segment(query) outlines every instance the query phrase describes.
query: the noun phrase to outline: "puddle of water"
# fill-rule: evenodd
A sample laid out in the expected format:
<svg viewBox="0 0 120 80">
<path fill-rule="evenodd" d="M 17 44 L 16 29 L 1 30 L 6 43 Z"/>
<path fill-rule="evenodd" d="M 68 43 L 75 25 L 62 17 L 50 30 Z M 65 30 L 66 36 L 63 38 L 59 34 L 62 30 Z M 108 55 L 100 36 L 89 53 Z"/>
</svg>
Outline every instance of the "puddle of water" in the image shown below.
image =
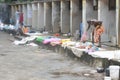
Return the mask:
<svg viewBox="0 0 120 80">
<path fill-rule="evenodd" d="M 89 71 L 82 72 L 84 71 L 80 72 L 74 72 L 66 71 L 60 72 L 61 71 L 57 72 L 52 72 L 50 73 L 55 76 L 52 78 L 56 77 L 55 78 L 59 77 L 63 75 L 67 75 L 77 77 L 82 77 L 95 78 L 99 78 L 97 77 L 101 78 L 101 76 L 100 75 L 95 73 L 96 74 L 90 73 L 89 72 Z"/>
<path fill-rule="evenodd" d="M 71 72 L 65 71 L 67 72 L 53 72 L 50 74 L 55 75 L 60 75 L 58 76 L 62 75 L 66 75 L 79 76 L 83 76 L 82 73 Z"/>
<path fill-rule="evenodd" d="M 0 54 L 0 56 L 6 56 L 8 54 Z"/>
<path fill-rule="evenodd" d="M 15 52 L 17 51 L 11 50 L 4 50 L 4 53 Z"/>
<path fill-rule="evenodd" d="M 62 62 L 65 60 L 63 59 L 52 59 L 50 60 L 54 60 Z"/>
<path fill-rule="evenodd" d="M 60 75 L 53 75 L 52 78 L 60 78 L 62 76 Z"/>
</svg>

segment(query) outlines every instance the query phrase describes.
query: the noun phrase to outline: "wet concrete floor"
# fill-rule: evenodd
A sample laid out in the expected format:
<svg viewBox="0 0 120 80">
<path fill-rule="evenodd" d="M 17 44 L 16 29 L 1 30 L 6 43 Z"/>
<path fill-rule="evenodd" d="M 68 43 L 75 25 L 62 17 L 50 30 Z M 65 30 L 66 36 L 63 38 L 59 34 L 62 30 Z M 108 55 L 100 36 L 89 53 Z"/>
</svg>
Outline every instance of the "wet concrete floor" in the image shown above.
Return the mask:
<svg viewBox="0 0 120 80">
<path fill-rule="evenodd" d="M 10 36 L 9 34 L 2 32 L 0 32 L 0 80 L 103 80 L 103 74 L 99 73 L 96 72 L 96 69 L 73 59 L 61 54 L 53 52 L 54 51 L 47 50 L 40 47 L 35 47 L 24 45 L 15 45 L 11 42 L 14 40 L 13 36 Z"/>
</svg>

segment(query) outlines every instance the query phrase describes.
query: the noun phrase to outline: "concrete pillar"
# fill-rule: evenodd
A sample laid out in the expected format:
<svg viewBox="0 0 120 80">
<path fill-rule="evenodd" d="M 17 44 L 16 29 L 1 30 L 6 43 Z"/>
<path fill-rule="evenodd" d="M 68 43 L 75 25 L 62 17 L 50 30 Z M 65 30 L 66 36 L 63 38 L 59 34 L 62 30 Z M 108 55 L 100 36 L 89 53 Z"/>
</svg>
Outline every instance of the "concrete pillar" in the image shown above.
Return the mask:
<svg viewBox="0 0 120 80">
<path fill-rule="evenodd" d="M 53 31 L 54 33 L 61 32 L 60 27 L 60 2 L 58 1 L 53 1 L 52 4 L 52 25 Z"/>
<path fill-rule="evenodd" d="M 79 5 L 79 0 L 70 0 L 71 5 L 70 18 L 70 30 L 71 34 L 74 34 L 76 30 L 79 30 L 79 26 L 82 19 L 82 10 L 80 10 Z"/>
<path fill-rule="evenodd" d="M 31 4 L 27 4 L 27 25 L 32 26 L 32 8 Z"/>
<path fill-rule="evenodd" d="M 99 0 L 98 3 L 99 1 L 98 6 L 98 13 L 99 11 L 98 16 L 99 16 L 98 19 L 99 20 L 103 21 L 103 25 L 105 29 L 105 31 L 103 35 L 102 34 L 102 39 L 100 40 L 105 41 L 112 41 L 112 38 L 115 37 L 116 37 L 116 32 L 115 34 L 116 30 L 116 11 L 114 10 L 109 10 L 109 6 L 108 8 L 109 3 L 107 2 L 110 0 Z"/>
<path fill-rule="evenodd" d="M 101 8 L 101 2 L 102 1 L 98 0 L 98 19 L 99 21 L 101 16 L 100 15 L 101 11 L 100 6 Z"/>
<path fill-rule="evenodd" d="M 21 11 L 22 11 L 22 5 L 18 5 L 18 10 Z"/>
<path fill-rule="evenodd" d="M 15 5 L 14 7 L 15 11 L 14 18 L 14 22 L 16 25 L 16 11 L 19 10 L 18 7 L 18 5 Z"/>
<path fill-rule="evenodd" d="M 11 17 L 15 22 L 15 6 L 13 4 L 11 7 Z"/>
<path fill-rule="evenodd" d="M 45 30 L 51 32 L 52 30 L 52 4 L 48 2 L 45 2 L 44 5 L 44 22 Z"/>
<path fill-rule="evenodd" d="M 61 3 L 61 33 L 66 33 L 70 32 L 70 4 L 69 3 L 71 2 L 62 0 Z"/>
<path fill-rule="evenodd" d="M 119 37 L 120 33 L 120 1 L 118 0 L 116 0 L 116 44 L 117 42 L 116 46 L 117 44 L 120 48 L 120 35 Z"/>
<path fill-rule="evenodd" d="M 14 13 L 14 7 L 15 6 L 11 5 L 11 17 L 13 17 Z"/>
<path fill-rule="evenodd" d="M 15 6 L 15 11 L 17 11 L 18 10 L 18 6 L 16 4 Z"/>
<path fill-rule="evenodd" d="M 82 7 L 82 18 L 83 28 L 85 32 L 87 24 L 86 15 L 86 0 L 83 0 L 82 3 L 83 4 Z"/>
<path fill-rule="evenodd" d="M 22 5 L 23 7 L 23 24 L 26 25 L 27 25 L 27 5 Z"/>
<path fill-rule="evenodd" d="M 44 28 L 44 5 L 41 1 L 41 3 L 38 3 L 38 27 L 39 29 Z"/>
<path fill-rule="evenodd" d="M 38 27 L 37 28 L 38 24 L 37 26 L 38 21 L 37 23 L 38 19 L 38 15 L 37 17 L 38 13 L 38 9 L 37 4 L 33 3 L 32 6 L 32 28 L 37 29 Z"/>
</svg>

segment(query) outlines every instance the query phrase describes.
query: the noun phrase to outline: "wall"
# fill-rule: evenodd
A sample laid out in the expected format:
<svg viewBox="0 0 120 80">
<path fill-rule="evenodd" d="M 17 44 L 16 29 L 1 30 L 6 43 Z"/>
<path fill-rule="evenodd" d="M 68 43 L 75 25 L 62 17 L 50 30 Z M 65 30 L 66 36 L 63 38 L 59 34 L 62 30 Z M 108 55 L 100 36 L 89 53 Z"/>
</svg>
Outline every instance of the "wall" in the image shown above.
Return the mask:
<svg viewBox="0 0 120 80">
<path fill-rule="evenodd" d="M 38 28 L 46 28 L 47 30 L 51 30 L 56 33 L 57 32 L 59 32 L 61 30 L 62 33 L 66 33 L 70 31 L 73 35 L 75 32 L 75 31 L 79 29 L 80 22 L 83 20 L 84 24 L 85 22 L 84 27 L 88 27 L 87 20 L 96 19 L 103 21 L 103 26 L 105 27 L 105 31 L 103 35 L 102 36 L 102 41 L 110 41 L 113 36 L 116 36 L 116 11 L 109 11 L 108 6 L 108 0 L 99 0 L 99 6 L 98 10 L 93 10 L 93 0 L 83 0 L 83 10 L 80 10 L 79 5 L 80 7 L 79 0 L 70 0 L 70 9 L 69 6 L 69 1 L 63 0 L 60 1 L 62 2 L 58 1 L 51 1 L 51 2 L 44 5 L 44 2 L 42 2 L 38 3 L 38 9 L 37 20 L 38 22 L 33 25 L 36 25 L 37 23 Z M 27 17 L 31 17 L 28 15 L 32 15 L 31 9 L 29 8 L 31 8 L 29 4 L 26 5 L 28 5 L 27 10 Z M 31 25 L 30 20 L 31 19 L 27 19 L 29 25 L 30 23 Z"/>
<path fill-rule="evenodd" d="M 108 8 L 108 0 L 100 0 L 100 18 L 99 16 L 100 19 L 99 20 L 103 21 L 103 26 L 105 27 L 105 31 L 103 35 L 102 36 L 102 41 L 110 41 L 113 36 L 116 36 L 116 11 L 114 10 L 110 11 Z"/>
<path fill-rule="evenodd" d="M 44 3 L 38 3 L 38 27 L 39 29 L 44 28 Z"/>
<path fill-rule="evenodd" d="M 54 33 L 59 32 L 60 32 L 60 2 L 59 1 L 55 1 L 53 2 L 52 3 L 52 25 L 53 31 Z"/>
<path fill-rule="evenodd" d="M 32 28 L 37 29 L 38 29 L 37 25 L 38 15 L 37 17 L 38 13 L 38 5 L 34 3 L 32 5 Z"/>
<path fill-rule="evenodd" d="M 27 4 L 27 25 L 32 26 L 32 5 L 31 4 Z"/>
<path fill-rule="evenodd" d="M 51 32 L 52 30 L 52 3 L 47 2 L 45 3 L 44 4 L 44 15 L 45 13 L 44 18 L 44 22 L 45 30 Z"/>
<path fill-rule="evenodd" d="M 0 3 L 0 20 L 5 23 L 8 24 L 9 23 L 9 19 L 11 14 L 9 13 L 11 12 L 10 9 L 11 11 L 10 6 L 7 5 L 3 3 Z"/>
<path fill-rule="evenodd" d="M 86 0 L 86 4 L 87 2 L 86 7 L 86 20 L 97 19 L 98 19 L 98 14 L 97 10 L 93 10 L 93 0 Z"/>
<path fill-rule="evenodd" d="M 82 21 L 82 10 L 80 10 L 79 5 L 79 0 L 71 0 L 71 6 L 70 11 L 71 9 L 70 14 L 70 31 L 73 35 L 77 29 L 78 30 L 79 30 L 79 26 L 81 21 Z"/>
<path fill-rule="evenodd" d="M 93 0 L 86 0 L 86 29 L 88 26 L 87 21 L 89 20 L 96 19 L 97 21 L 98 17 L 98 11 L 93 9 Z M 88 31 L 88 40 L 91 40 L 91 32 L 93 31 L 89 30 Z"/>
<path fill-rule="evenodd" d="M 70 32 L 70 2 L 68 1 L 61 1 L 61 33 L 66 33 Z"/>
<path fill-rule="evenodd" d="M 27 5 L 23 5 L 23 24 L 26 25 L 27 25 Z"/>
</svg>

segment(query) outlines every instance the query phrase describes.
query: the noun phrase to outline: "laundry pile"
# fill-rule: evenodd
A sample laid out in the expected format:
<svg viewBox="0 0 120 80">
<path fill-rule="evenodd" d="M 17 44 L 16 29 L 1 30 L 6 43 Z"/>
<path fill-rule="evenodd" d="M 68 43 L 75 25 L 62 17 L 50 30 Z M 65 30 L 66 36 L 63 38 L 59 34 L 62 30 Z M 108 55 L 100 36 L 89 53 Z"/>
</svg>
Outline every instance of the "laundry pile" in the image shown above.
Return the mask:
<svg viewBox="0 0 120 80">
<path fill-rule="evenodd" d="M 81 57 L 81 55 L 85 53 L 82 52 L 84 52 L 90 55 L 95 57 L 106 58 L 111 59 L 115 59 L 119 60 L 120 58 L 120 54 L 119 56 L 120 51 L 118 50 L 108 51 L 107 49 L 103 49 L 103 48 L 97 46 L 91 42 L 88 42 L 85 37 L 86 37 L 86 33 L 82 35 L 84 36 L 80 39 L 82 40 L 77 41 L 73 40 L 72 39 L 68 37 L 66 38 L 62 38 L 60 37 L 61 35 L 57 33 L 55 34 L 50 34 L 47 32 L 43 31 L 42 33 L 34 31 L 28 31 L 25 33 L 24 34 L 28 36 L 24 36 L 21 40 L 15 40 L 13 43 L 13 44 L 18 45 L 36 46 L 38 46 L 39 43 L 46 45 L 56 46 L 58 45 L 64 48 L 65 49 L 67 48 L 71 50 L 75 56 L 76 55 L 77 57 Z M 2 23 L 0 23 L 0 30 L 4 31 L 11 34 L 11 33 L 14 34 L 14 30 L 16 30 L 15 26 L 13 25 L 6 25 Z M 103 30 L 102 27 L 100 27 L 96 30 L 95 34 L 96 33 L 95 35 L 97 36 L 99 32 L 99 36 L 100 35 L 104 32 L 100 30 Z"/>
</svg>

